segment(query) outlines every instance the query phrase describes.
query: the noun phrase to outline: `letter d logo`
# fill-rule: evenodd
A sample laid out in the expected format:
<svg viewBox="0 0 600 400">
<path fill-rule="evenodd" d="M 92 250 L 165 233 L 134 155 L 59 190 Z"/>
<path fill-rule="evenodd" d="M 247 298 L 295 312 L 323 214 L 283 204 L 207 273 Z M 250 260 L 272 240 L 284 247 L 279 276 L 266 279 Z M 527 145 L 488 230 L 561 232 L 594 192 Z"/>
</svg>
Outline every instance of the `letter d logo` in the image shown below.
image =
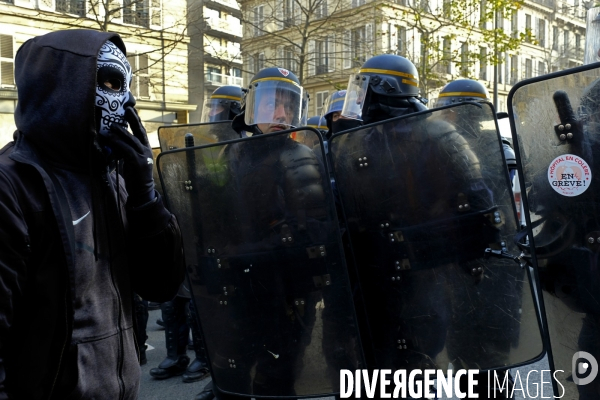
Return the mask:
<svg viewBox="0 0 600 400">
<path fill-rule="evenodd" d="M 572 359 L 572 375 L 574 383 L 578 385 L 586 385 L 592 382 L 596 377 L 598 373 L 598 365 L 597 361 L 594 356 L 589 353 L 582 351 L 580 351 L 575 353 Z M 588 372 L 586 371 L 590 371 L 588 376 L 584 378 L 578 377 Z M 585 359 L 587 362 L 579 362 L 578 363 L 579 359 Z"/>
</svg>

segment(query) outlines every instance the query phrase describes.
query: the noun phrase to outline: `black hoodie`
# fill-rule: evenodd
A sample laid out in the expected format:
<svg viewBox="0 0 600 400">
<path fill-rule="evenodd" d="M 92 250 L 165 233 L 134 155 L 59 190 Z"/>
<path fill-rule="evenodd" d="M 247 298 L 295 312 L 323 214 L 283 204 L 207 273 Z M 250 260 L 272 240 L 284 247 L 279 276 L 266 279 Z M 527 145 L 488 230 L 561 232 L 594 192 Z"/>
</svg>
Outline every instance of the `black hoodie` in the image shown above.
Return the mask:
<svg viewBox="0 0 600 400">
<path fill-rule="evenodd" d="M 160 198 L 142 209 L 125 208 L 127 197 L 122 178 L 108 171 L 108 167 L 96 150 L 95 96 L 97 55 L 103 43 L 110 40 L 125 52 L 121 39 L 115 34 L 84 30 L 70 30 L 50 33 L 27 41 L 18 51 L 15 62 L 15 72 L 19 98 L 15 117 L 17 128 L 15 139 L 0 151 L 0 399 L 133 399 L 137 397 L 139 369 L 135 355 L 131 300 L 133 290 L 147 300 L 162 302 L 173 299 L 183 278 L 181 238 L 176 220 L 164 207 Z"/>
</svg>

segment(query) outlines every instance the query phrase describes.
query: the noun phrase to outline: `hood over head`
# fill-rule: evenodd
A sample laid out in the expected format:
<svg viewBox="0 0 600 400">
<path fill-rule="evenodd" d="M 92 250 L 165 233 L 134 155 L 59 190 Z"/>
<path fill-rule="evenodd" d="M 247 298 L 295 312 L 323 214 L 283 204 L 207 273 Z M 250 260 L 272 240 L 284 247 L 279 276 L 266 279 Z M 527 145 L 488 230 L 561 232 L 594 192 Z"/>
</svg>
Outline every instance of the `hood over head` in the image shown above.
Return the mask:
<svg viewBox="0 0 600 400">
<path fill-rule="evenodd" d="M 125 45 L 117 34 L 90 30 L 75 29 L 54 32 L 28 40 L 18 50 L 15 60 L 15 76 L 18 93 L 18 102 L 15 114 L 15 121 L 18 131 L 33 145 L 40 156 L 50 162 L 70 169 L 85 170 L 89 168 L 92 146 L 97 134 L 96 109 L 95 105 L 97 74 L 97 59 L 100 48 L 109 39 L 126 55 Z"/>
</svg>

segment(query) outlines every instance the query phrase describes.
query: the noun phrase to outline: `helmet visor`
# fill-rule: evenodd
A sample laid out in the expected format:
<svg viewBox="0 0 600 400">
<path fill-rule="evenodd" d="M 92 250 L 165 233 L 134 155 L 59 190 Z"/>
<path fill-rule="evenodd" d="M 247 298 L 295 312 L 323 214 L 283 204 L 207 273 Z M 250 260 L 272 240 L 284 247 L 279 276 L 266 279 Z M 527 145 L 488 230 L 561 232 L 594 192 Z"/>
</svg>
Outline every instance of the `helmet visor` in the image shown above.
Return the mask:
<svg viewBox="0 0 600 400">
<path fill-rule="evenodd" d="M 298 127 L 306 124 L 308 105 L 308 98 L 302 87 L 290 80 L 283 78 L 269 78 L 264 80 L 259 80 L 251 83 L 251 87 L 246 97 L 245 114 L 245 123 L 250 126 L 261 124 L 273 124 L 282 125 L 286 127 Z"/>
<path fill-rule="evenodd" d="M 355 74 L 350 76 L 348 84 L 342 112 L 343 117 L 351 119 L 362 119 L 362 110 L 364 105 L 369 83 L 369 75 Z"/>
<path fill-rule="evenodd" d="M 453 104 L 456 102 L 456 98 L 452 97 L 438 97 L 430 106 L 430 108 L 441 107 Z"/>
<path fill-rule="evenodd" d="M 214 96 L 211 98 L 207 98 L 204 103 L 203 114 L 202 112 L 201 122 L 217 122 L 227 120 L 229 119 L 231 104 L 234 98 L 229 99 L 219 98 L 215 98 Z M 235 99 L 235 100 L 239 101 L 239 99 Z"/>
</svg>

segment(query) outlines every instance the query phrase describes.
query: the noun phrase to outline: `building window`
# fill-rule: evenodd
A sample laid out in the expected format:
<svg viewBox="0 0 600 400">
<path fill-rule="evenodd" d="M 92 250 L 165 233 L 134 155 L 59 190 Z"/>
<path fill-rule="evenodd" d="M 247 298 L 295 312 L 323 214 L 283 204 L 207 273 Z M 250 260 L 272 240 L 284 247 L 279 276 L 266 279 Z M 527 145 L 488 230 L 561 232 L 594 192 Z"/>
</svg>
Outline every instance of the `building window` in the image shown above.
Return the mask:
<svg viewBox="0 0 600 400">
<path fill-rule="evenodd" d="M 546 66 L 544 62 L 543 61 L 539 61 L 538 64 L 538 69 L 537 74 L 538 76 L 545 75 L 546 73 Z"/>
<path fill-rule="evenodd" d="M 513 38 L 517 38 L 519 35 L 518 15 L 518 11 L 514 11 L 511 18 L 511 26 L 512 36 Z"/>
<path fill-rule="evenodd" d="M 142 26 L 149 27 L 150 21 L 149 9 L 147 0 L 140 1 L 138 0 L 123 0 L 123 22 L 129 24 Z"/>
<path fill-rule="evenodd" d="M 504 24 L 505 18 L 504 11 L 502 10 L 498 10 L 496 13 L 495 17 L 496 23 L 497 24 L 496 27 L 497 29 L 504 30 Z"/>
<path fill-rule="evenodd" d="M 443 0 L 442 9 L 443 14 L 444 18 L 450 19 L 452 16 L 452 1 L 450 0 Z"/>
<path fill-rule="evenodd" d="M 451 62 L 452 58 L 451 49 L 451 38 L 449 37 L 444 37 L 443 42 L 443 58 L 442 62 L 444 67 L 445 73 L 450 74 L 452 73 L 452 66 Z"/>
<path fill-rule="evenodd" d="M 352 0 L 352 7 L 357 7 L 366 4 L 366 0 Z"/>
<path fill-rule="evenodd" d="M 287 46 L 283 48 L 282 63 L 283 68 L 284 68 L 295 73 L 297 73 L 297 64 L 294 52 L 292 47 L 291 46 Z"/>
<path fill-rule="evenodd" d="M 300 6 L 295 2 L 299 0 L 283 0 L 283 28 L 289 28 L 300 23 Z"/>
<path fill-rule="evenodd" d="M 327 4 L 327 0 L 317 0 L 316 8 L 315 13 L 316 18 L 322 18 L 327 16 L 328 15 Z"/>
<path fill-rule="evenodd" d="M 531 42 L 531 37 L 533 33 L 532 30 L 532 19 L 531 15 L 527 14 L 525 14 L 525 25 L 527 37 L 526 41 L 529 43 Z"/>
<path fill-rule="evenodd" d="M 135 54 L 127 57 L 128 60 L 131 65 L 133 72 L 133 76 L 130 89 L 134 96 L 138 98 L 149 98 L 150 94 L 149 90 L 150 82 L 148 64 L 148 54 Z"/>
<path fill-rule="evenodd" d="M 262 5 L 254 7 L 253 12 L 253 24 L 254 36 L 259 36 L 263 34 L 264 32 L 264 5 Z"/>
<path fill-rule="evenodd" d="M 366 30 L 364 26 L 359 28 L 353 29 L 351 31 L 351 56 L 353 67 L 360 67 L 366 60 Z"/>
<path fill-rule="evenodd" d="M 56 0 L 56 11 L 73 14 L 80 16 L 85 16 L 86 11 L 85 8 L 85 0 Z"/>
<path fill-rule="evenodd" d="M 532 60 L 530 59 L 526 59 L 525 62 L 525 79 L 532 78 L 533 74 L 532 67 Z"/>
<path fill-rule="evenodd" d="M 319 40 L 315 42 L 315 55 L 316 75 L 323 74 L 333 71 L 333 55 L 335 51 L 333 38 L 330 36 L 323 40 Z"/>
<path fill-rule="evenodd" d="M 559 30 L 557 26 L 553 26 L 553 37 L 552 50 L 558 51 L 559 45 L 558 47 L 559 37 Z"/>
<path fill-rule="evenodd" d="M 487 20 L 487 1 L 485 0 L 481 0 L 480 5 L 479 25 L 481 28 L 485 29 L 485 25 Z"/>
<path fill-rule="evenodd" d="M 256 60 L 255 56 L 248 56 L 245 65 L 247 66 L 248 70 L 248 72 L 253 74 L 256 72 L 255 68 Z"/>
<path fill-rule="evenodd" d="M 512 55 L 510 61 L 510 84 L 513 85 L 517 83 L 519 79 L 518 72 L 518 56 L 514 55 Z"/>
<path fill-rule="evenodd" d="M 487 50 L 484 46 L 480 48 L 479 60 L 480 64 L 479 75 L 479 79 L 482 80 L 488 80 L 487 73 Z"/>
<path fill-rule="evenodd" d="M 499 63 L 496 68 L 497 68 L 497 73 L 498 83 L 502 84 L 503 82 L 503 70 L 504 68 L 502 62 L 505 58 L 505 54 L 503 53 L 500 54 Z"/>
<path fill-rule="evenodd" d="M 264 68 L 265 66 L 265 54 L 261 52 L 262 53 L 258 53 L 253 56 L 254 62 L 254 72 L 258 72 Z"/>
<path fill-rule="evenodd" d="M 568 30 L 564 30 L 563 33 L 563 47 L 562 51 L 566 53 L 569 49 L 569 32 Z"/>
<path fill-rule="evenodd" d="M 463 42 L 461 46 L 461 56 L 460 75 L 464 77 L 468 76 L 469 72 L 469 65 L 468 60 L 469 62 L 468 49 L 468 44 L 467 42 Z"/>
<path fill-rule="evenodd" d="M 575 34 L 575 44 L 576 54 L 576 58 L 583 58 L 583 57 L 581 46 L 581 35 L 579 34 Z"/>
<path fill-rule="evenodd" d="M 537 37 L 539 46 L 544 47 L 546 46 L 546 21 L 541 18 L 537 20 L 538 24 L 537 25 Z"/>
<path fill-rule="evenodd" d="M 206 74 L 209 81 L 215 83 L 222 83 L 221 67 L 207 66 L 206 69 L 207 74 Z"/>
<path fill-rule="evenodd" d="M 151 0 L 151 21 L 152 25 L 158 26 L 162 26 L 162 7 L 161 0 Z"/>
<path fill-rule="evenodd" d="M 397 27 L 397 54 L 402 56 L 406 56 L 407 46 L 407 31 L 406 27 Z"/>
<path fill-rule="evenodd" d="M 8 35 L 4 35 L 0 34 L 0 86 L 14 86 L 14 60 L 13 37 Z"/>
<path fill-rule="evenodd" d="M 329 94 L 329 92 L 327 91 L 316 92 L 315 114 L 320 116 L 322 113 L 323 109 L 323 105 Z"/>
</svg>

